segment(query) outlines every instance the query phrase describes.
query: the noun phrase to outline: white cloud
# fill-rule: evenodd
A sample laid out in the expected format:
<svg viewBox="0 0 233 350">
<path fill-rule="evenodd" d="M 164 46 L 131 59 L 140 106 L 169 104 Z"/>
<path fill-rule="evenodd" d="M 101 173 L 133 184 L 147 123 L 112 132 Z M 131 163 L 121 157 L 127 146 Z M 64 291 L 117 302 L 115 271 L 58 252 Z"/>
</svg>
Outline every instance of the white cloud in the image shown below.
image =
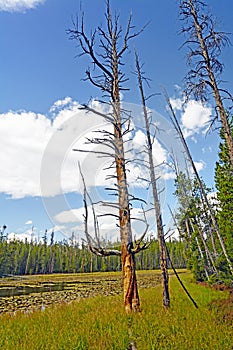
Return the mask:
<svg viewBox="0 0 233 350">
<path fill-rule="evenodd" d="M 204 163 L 201 159 L 201 161 L 195 161 L 194 164 L 198 173 L 203 170 L 206 166 L 205 161 Z M 190 167 L 190 172 L 193 173 L 193 169 L 194 168 Z"/>
<path fill-rule="evenodd" d="M 19 233 L 13 232 L 9 233 L 7 239 L 9 240 L 7 241 L 15 240 L 24 241 L 26 240 L 30 242 L 31 241 L 36 241 L 36 235 L 31 231 L 33 230 L 29 229 L 24 232 Z"/>
<path fill-rule="evenodd" d="M 171 99 L 171 103 L 174 109 L 178 111 L 182 111 L 181 118 L 181 127 L 183 131 L 185 139 L 186 138 L 196 133 L 201 133 L 199 132 L 205 133 L 207 129 L 211 119 L 212 111 L 210 107 L 203 105 L 200 101 L 190 100 L 184 106 L 184 100 L 179 98 L 177 99 Z M 192 141 L 196 142 L 195 137 Z"/>
<path fill-rule="evenodd" d="M 22 12 L 28 9 L 32 9 L 41 4 L 45 2 L 45 0 L 0 0 L 0 11 L 15 12 Z"/>
<path fill-rule="evenodd" d="M 45 230 L 38 230 L 36 226 L 32 228 L 18 228 L 17 232 L 10 232 L 7 236 L 8 241 L 16 240 L 21 241 L 25 241 L 26 238 L 28 242 L 34 241 L 32 242 L 40 243 L 38 242 L 43 242 L 43 237 L 45 233 Z M 60 241 L 66 237 L 70 237 L 71 233 L 70 229 L 64 225 L 54 225 L 53 227 L 46 230 L 47 232 L 47 241 L 49 245 L 50 243 L 51 236 L 52 230 L 54 233 L 54 241 Z M 30 219 L 29 221 L 25 223 L 25 225 L 29 225 L 31 221 Z M 78 227 L 73 228 L 78 230 Z"/>
<path fill-rule="evenodd" d="M 59 100 L 55 101 L 53 105 L 50 109 L 50 112 L 53 113 L 54 113 L 61 110 L 62 108 L 66 107 L 66 109 L 72 108 L 70 109 L 72 109 L 74 105 L 77 105 L 78 107 L 78 103 L 75 101 L 73 101 L 71 97 L 67 96 L 67 97 L 61 100 Z"/>
<path fill-rule="evenodd" d="M 89 150 L 96 149 L 96 145 L 85 144 L 87 135 L 90 139 L 93 135 L 92 131 L 99 127 L 101 129 L 104 123 L 100 116 L 88 114 L 78 109 L 78 103 L 67 97 L 64 101 L 60 100 L 53 105 L 57 108 L 52 108 L 53 112 L 53 121 L 43 115 L 24 111 L 14 112 L 10 111 L 4 114 L 0 114 L 0 127 L 1 133 L 0 144 L 1 148 L 0 157 L 0 162 L 2 165 L 2 169 L 0 173 L 0 192 L 10 195 L 14 199 L 29 196 L 53 196 L 58 194 L 76 191 L 80 191 L 78 164 L 79 160 L 82 164 L 83 170 L 87 186 L 99 186 L 104 184 L 106 173 L 102 171 L 103 159 L 97 158 L 95 154 L 82 153 L 73 151 L 73 148 L 84 149 Z"/>
<path fill-rule="evenodd" d="M 176 99 L 170 98 L 170 102 L 172 106 L 173 109 L 176 110 L 182 110 L 183 108 L 184 103 L 184 99 L 178 98 Z"/>
<path fill-rule="evenodd" d="M 148 154 L 145 152 L 147 143 L 147 139 L 145 133 L 141 129 L 136 131 L 134 136 L 131 135 L 132 139 L 130 144 L 126 144 L 131 150 L 129 158 L 133 160 L 137 159 L 137 162 L 130 162 L 127 166 L 128 171 L 127 173 L 127 177 L 130 188 L 138 188 L 147 187 L 149 179 L 149 172 L 147 167 L 143 164 L 148 164 Z M 164 164 L 168 161 L 168 153 L 166 149 L 162 145 L 160 141 L 156 138 L 153 139 L 152 153 L 153 154 L 156 176 L 165 180 L 174 179 L 174 174 L 169 167 Z M 155 166 L 160 165 L 157 167 Z"/>
<path fill-rule="evenodd" d="M 84 218 L 83 216 L 84 212 L 84 208 L 73 209 L 64 211 L 56 215 L 54 219 L 60 224 L 68 225 L 72 224 L 75 225 L 79 225 L 79 231 L 81 228 L 82 236 L 84 235 Z M 112 216 L 106 216 L 104 217 L 98 217 L 98 221 L 100 229 L 100 236 L 104 238 L 107 234 L 108 239 L 116 240 L 118 237 L 118 231 L 116 225 L 118 220 Z M 91 236 L 95 237 L 94 228 L 94 222 L 92 208 L 89 204 L 88 209 L 88 231 Z M 113 213 L 117 214 L 117 210 L 109 207 L 107 208 L 100 205 L 95 205 L 95 216 L 106 214 L 106 212 L 114 214 Z"/>
<path fill-rule="evenodd" d="M 167 153 L 166 151 L 155 137 L 154 142 L 152 148 L 153 155 L 155 160 L 155 165 L 161 164 L 167 160 Z"/>
<path fill-rule="evenodd" d="M 25 222 L 25 225 L 32 225 L 32 220 L 27 220 L 29 221 Z"/>
<path fill-rule="evenodd" d="M 65 211 L 62 212 L 56 215 L 55 219 L 60 223 L 67 223 L 72 222 L 76 223 L 79 222 L 83 222 L 84 220 L 83 213 L 84 215 L 84 210 L 83 208 L 79 208 L 77 209 L 73 209 Z M 90 208 L 89 209 L 90 211 Z"/>
<path fill-rule="evenodd" d="M 140 149 L 146 145 L 146 135 L 140 130 L 138 130 L 135 134 L 135 135 L 133 139 L 133 146 L 137 149 L 139 148 Z"/>
<path fill-rule="evenodd" d="M 181 118 L 182 123 L 184 131 L 184 136 L 187 137 L 193 134 L 193 133 L 197 133 L 204 130 L 204 133 L 207 129 L 211 118 L 211 108 L 204 106 L 199 102 L 197 101 L 192 100 L 187 103 L 184 112 Z"/>
<path fill-rule="evenodd" d="M 0 114 L 0 128 L 1 132 L 0 145 L 1 149 L 0 156 L 0 162 L 2 166 L 0 174 L 0 192 L 8 195 L 13 199 L 37 196 L 43 197 L 46 209 L 51 217 L 60 212 L 69 210 L 69 200 L 65 197 L 67 193 L 82 193 L 83 186 L 78 167 L 78 162 L 80 162 L 86 185 L 90 189 L 95 192 L 95 200 L 107 199 L 102 187 L 113 187 L 115 179 L 106 180 L 106 176 L 114 173 L 114 169 L 108 169 L 112 163 L 112 159 L 98 157 L 96 153 L 84 152 L 74 152 L 73 149 L 79 149 L 96 152 L 100 150 L 113 152 L 115 151 L 95 144 L 86 143 L 86 138 L 103 137 L 101 130 L 111 130 L 112 126 L 103 121 L 102 117 L 80 110 L 78 102 L 73 101 L 69 96 L 61 100 L 56 101 L 50 110 L 54 118 L 50 119 L 44 115 L 23 111 Z M 127 174 L 130 190 L 133 194 L 137 188 L 146 192 L 147 183 L 139 179 L 148 177 L 148 171 L 139 164 L 130 161 L 127 165 Z M 131 133 L 132 140 L 126 143 L 126 157 L 130 160 L 135 160 L 138 152 L 144 151 L 146 140 L 144 133 L 137 127 L 135 133 Z M 166 138 L 161 141 L 158 135 L 153 144 L 153 154 L 156 165 L 167 161 L 168 151 L 164 148 L 167 141 L 171 142 L 171 138 L 166 131 Z M 156 168 L 161 181 L 173 178 L 171 171 L 164 165 Z M 92 106 L 103 112 L 106 107 L 93 100 Z M 57 203 L 52 202 L 53 197 L 56 201 L 59 194 L 64 199 L 59 208 Z M 146 159 L 146 152 L 141 152 L 141 158 Z M 143 192 L 144 197 L 148 195 Z M 103 170 L 104 166 L 108 170 Z"/>
<path fill-rule="evenodd" d="M 58 129 L 63 122 L 74 114 L 75 110 L 68 110 L 67 113 L 61 110 L 61 114 L 58 113 L 53 124 L 49 119 L 42 115 L 24 111 L 16 112 L 10 112 L 0 115 L 0 125 L 1 135 L 0 142 L 1 146 L 0 161 L 2 168 L 0 175 L 0 191 L 9 195 L 13 198 L 22 198 L 26 196 L 40 196 L 40 170 L 44 152 L 51 137 Z M 54 159 L 59 158 L 59 146 L 57 152 L 54 149 Z"/>
<path fill-rule="evenodd" d="M 1 135 L 0 142 L 1 146 L 0 161 L 2 165 L 2 170 L 0 176 L 1 182 L 0 187 L 0 191 L 10 195 L 15 198 L 20 198 L 29 195 L 35 196 L 39 194 L 39 181 L 40 167 L 43 151 L 49 138 L 51 135 L 51 124 L 49 120 L 42 115 L 29 112 L 8 112 L 8 113 L 0 115 L 0 125 Z"/>
<path fill-rule="evenodd" d="M 176 176 L 175 172 L 170 170 L 171 171 L 164 172 L 164 174 L 162 176 L 163 179 L 166 180 L 175 179 L 176 177 Z"/>
<path fill-rule="evenodd" d="M 95 214 L 98 218 L 98 222 L 100 231 L 100 237 L 103 237 L 113 241 L 119 240 L 119 228 L 117 227 L 118 221 L 116 217 L 109 215 L 101 216 L 107 213 L 118 215 L 118 208 L 107 207 L 100 204 L 96 204 L 95 207 Z M 84 218 L 83 216 L 84 212 L 84 208 L 76 208 L 59 213 L 55 218 L 58 223 L 66 225 L 72 223 L 78 225 L 78 229 L 82 232 L 81 236 L 83 236 L 84 228 Z M 132 230 L 133 236 L 136 235 L 136 237 L 141 236 L 145 229 L 145 224 L 141 221 L 136 220 L 139 219 L 144 220 L 144 217 L 141 208 L 132 208 L 130 212 L 131 214 Z M 94 237 L 94 222 L 93 217 L 92 210 L 91 206 L 88 206 L 88 231 L 91 236 Z M 150 212 L 147 216 L 148 222 L 154 224 L 155 219 L 153 213 Z"/>
<path fill-rule="evenodd" d="M 198 161 L 200 162 L 194 162 L 196 168 L 198 172 L 199 172 L 205 168 L 205 163 L 202 161 Z"/>
</svg>

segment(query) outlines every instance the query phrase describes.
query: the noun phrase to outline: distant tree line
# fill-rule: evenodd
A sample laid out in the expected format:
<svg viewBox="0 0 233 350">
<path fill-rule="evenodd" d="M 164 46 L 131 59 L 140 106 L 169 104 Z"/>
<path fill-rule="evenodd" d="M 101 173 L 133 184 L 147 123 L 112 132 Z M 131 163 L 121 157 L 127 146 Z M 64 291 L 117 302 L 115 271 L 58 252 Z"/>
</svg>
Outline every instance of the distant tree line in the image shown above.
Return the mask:
<svg viewBox="0 0 233 350">
<path fill-rule="evenodd" d="M 121 271 L 121 262 L 118 256 L 114 256 L 102 257 L 94 255 L 90 252 L 88 246 L 84 241 L 80 244 L 75 242 L 73 238 L 59 242 L 53 242 L 53 233 L 50 242 L 47 242 L 47 236 L 46 231 L 42 242 L 29 241 L 26 239 L 22 241 L 16 239 L 8 240 L 2 228 L 0 238 L 0 276 L 13 275 L 41 274 L 60 273 L 67 273 L 107 271 Z M 157 240 L 152 240 L 148 249 L 139 253 L 136 258 L 136 263 L 137 269 L 159 269 L 160 265 L 160 258 L 159 245 Z M 167 243 L 168 248 L 170 252 L 171 259 L 176 268 L 186 268 L 185 245 L 182 241 L 173 240 Z M 113 244 L 108 242 L 108 246 L 111 245 L 115 248 L 121 246 L 119 242 Z"/>
</svg>

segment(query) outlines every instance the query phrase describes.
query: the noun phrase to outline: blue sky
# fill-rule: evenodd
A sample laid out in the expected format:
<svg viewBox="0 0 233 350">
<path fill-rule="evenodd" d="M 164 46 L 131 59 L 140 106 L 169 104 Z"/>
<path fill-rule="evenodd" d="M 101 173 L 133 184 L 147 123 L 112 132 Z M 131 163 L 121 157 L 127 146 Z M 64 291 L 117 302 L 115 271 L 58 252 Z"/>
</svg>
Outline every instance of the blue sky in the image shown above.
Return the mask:
<svg viewBox="0 0 233 350">
<path fill-rule="evenodd" d="M 80 9 L 79 0 L 0 0 L 0 128 L 2 136 L 0 142 L 0 160 L 1 164 L 0 185 L 0 225 L 7 224 L 10 236 L 30 237 L 32 225 L 35 237 L 40 237 L 45 229 L 55 228 L 57 240 L 70 236 L 73 229 L 78 240 L 82 235 L 82 202 L 77 163 L 80 157 L 71 149 L 75 144 L 82 145 L 85 135 L 95 128 L 102 126 L 103 122 L 97 118 L 87 119 L 78 109 L 79 104 L 100 97 L 99 92 L 82 79 L 86 68 L 90 63 L 85 57 L 77 58 L 77 49 L 74 42 L 70 40 L 66 32 L 70 28 Z M 187 71 L 185 55 L 186 49 L 180 49 L 185 38 L 178 34 L 181 25 L 178 19 L 178 1 L 172 0 L 125 0 L 111 0 L 112 9 L 119 11 L 122 25 L 126 23 L 131 9 L 133 14 L 133 23 L 138 29 L 150 20 L 149 25 L 141 35 L 132 42 L 132 50 L 125 57 L 125 69 L 129 76 L 129 92 L 124 93 L 123 99 L 128 106 L 135 108 L 140 116 L 140 102 L 135 77 L 131 73 L 134 69 L 133 48 L 136 47 L 147 75 L 151 80 L 149 93 L 160 92 L 161 85 L 166 88 L 176 109 L 193 156 L 201 175 L 209 186 L 214 186 L 214 164 L 217 159 L 218 141 L 217 133 L 205 134 L 206 127 L 211 109 L 211 103 L 204 107 L 192 100 L 183 112 L 179 109 L 184 76 Z M 97 199 L 104 198 L 102 164 L 91 157 L 82 156 L 81 160 L 86 173 L 88 183 Z M 217 16 L 220 29 L 232 33 L 233 1 L 224 0 L 224 4 L 217 0 L 207 1 L 213 14 Z M 85 13 L 87 32 L 104 21 L 105 2 L 101 0 L 84 0 L 81 5 Z M 160 186 L 166 188 L 161 198 L 165 221 L 168 226 L 167 203 L 174 205 L 175 200 L 172 194 L 174 190 L 172 176 L 166 167 Z M 171 139 L 178 154 L 182 153 L 175 135 L 170 138 L 159 134 L 155 149 L 155 156 L 158 161 L 168 160 L 167 155 L 171 147 Z M 169 128 L 164 99 L 160 95 L 150 100 L 149 107 L 160 114 L 158 118 L 161 127 Z M 222 57 L 225 67 L 223 78 L 227 82 L 224 86 L 232 91 L 232 46 L 224 50 Z M 136 149 L 143 146 L 143 137 L 139 121 L 132 137 Z M 134 189 L 143 196 L 147 196 L 143 187 L 136 183 L 135 173 L 139 170 L 134 166 L 131 170 L 130 180 Z M 115 237 L 115 222 L 109 218 L 102 223 L 104 235 L 110 232 L 110 237 Z M 142 230 L 138 223 L 135 232 Z M 103 108 L 94 102 L 95 108 Z M 139 209 L 135 208 L 136 217 Z"/>
</svg>

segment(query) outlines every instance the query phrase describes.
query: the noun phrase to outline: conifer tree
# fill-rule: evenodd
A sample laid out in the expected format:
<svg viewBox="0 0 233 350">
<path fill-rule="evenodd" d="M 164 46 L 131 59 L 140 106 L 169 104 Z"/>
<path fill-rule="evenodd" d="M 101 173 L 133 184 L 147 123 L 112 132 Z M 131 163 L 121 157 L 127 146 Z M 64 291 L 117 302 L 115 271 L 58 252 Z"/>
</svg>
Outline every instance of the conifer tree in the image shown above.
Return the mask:
<svg viewBox="0 0 233 350">
<path fill-rule="evenodd" d="M 233 168 L 230 160 L 229 153 L 224 134 L 222 129 L 220 133 L 221 140 L 220 144 L 219 159 L 216 164 L 215 173 L 215 180 L 217 191 L 217 200 L 218 198 L 217 208 L 219 207 L 217 216 L 218 220 L 218 224 L 222 234 L 228 254 L 233 263 Z M 231 131 L 233 136 L 233 119 L 231 116 Z M 224 266 L 224 262 L 222 260 L 222 266 Z"/>
</svg>

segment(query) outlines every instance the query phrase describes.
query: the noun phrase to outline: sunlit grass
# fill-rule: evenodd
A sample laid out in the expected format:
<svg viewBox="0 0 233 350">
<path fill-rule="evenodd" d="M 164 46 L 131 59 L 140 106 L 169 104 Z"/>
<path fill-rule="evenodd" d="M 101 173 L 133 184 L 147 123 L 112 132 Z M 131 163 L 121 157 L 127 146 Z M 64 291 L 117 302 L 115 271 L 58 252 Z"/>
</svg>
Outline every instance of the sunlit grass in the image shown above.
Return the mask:
<svg viewBox="0 0 233 350">
<path fill-rule="evenodd" d="M 162 306 L 162 292 L 160 287 L 141 289 L 140 294 L 142 305 L 142 313 L 126 316 L 122 304 L 122 296 L 99 296 L 88 299 L 84 299 L 68 304 L 59 305 L 48 308 L 44 310 L 26 314 L 4 315 L 0 316 L 0 348 L 6 350 L 23 350 L 27 349 L 44 350 L 48 349 L 55 350 L 65 349 L 69 350 L 80 349 L 96 350 L 101 349 L 111 350 L 118 349 L 126 350 L 129 346 L 131 332 L 131 339 L 136 343 L 138 350 L 149 349 L 179 349 L 184 350 L 221 349 L 228 350 L 232 349 L 232 330 L 230 326 L 219 321 L 216 327 L 215 315 L 208 307 L 209 302 L 214 299 L 227 298 L 227 293 L 213 290 L 191 283 L 190 274 L 182 274 L 182 278 L 200 308 L 196 310 L 179 285 L 174 276 L 170 278 L 171 300 L 171 310 L 165 310 Z"/>
<path fill-rule="evenodd" d="M 229 324 L 220 324 L 216 325 L 216 315 L 209 310 L 208 304 L 214 299 L 225 298 L 228 294 L 219 292 L 195 284 L 185 283 L 199 307 L 198 310 L 194 307 L 174 278 L 171 278 L 171 309 L 168 311 L 161 307 L 161 290 L 158 291 L 150 289 L 141 291 L 141 297 L 144 302 L 142 313 L 138 317 L 134 317 L 132 323 L 132 332 L 135 338 L 134 339 L 137 344 L 139 350 L 148 349 L 194 349 L 198 350 L 207 349 L 221 349 L 228 350 L 232 349 L 232 329 Z"/>
</svg>

